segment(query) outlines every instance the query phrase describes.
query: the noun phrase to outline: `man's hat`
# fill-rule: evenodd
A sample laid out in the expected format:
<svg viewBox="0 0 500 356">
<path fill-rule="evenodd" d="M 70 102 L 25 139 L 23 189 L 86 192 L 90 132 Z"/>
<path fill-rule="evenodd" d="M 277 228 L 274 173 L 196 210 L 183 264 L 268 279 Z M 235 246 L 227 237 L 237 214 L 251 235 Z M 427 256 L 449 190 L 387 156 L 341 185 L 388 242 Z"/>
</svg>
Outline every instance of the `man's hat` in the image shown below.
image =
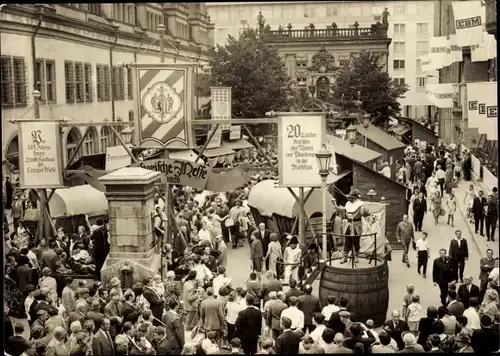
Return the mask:
<svg viewBox="0 0 500 356">
<path fill-rule="evenodd" d="M 290 240 L 290 244 L 298 244 L 298 240 L 297 236 L 292 236 Z"/>
<path fill-rule="evenodd" d="M 352 189 L 350 193 L 349 194 L 348 198 L 354 198 L 352 199 L 359 198 L 360 198 L 360 193 L 358 189 Z"/>
<path fill-rule="evenodd" d="M 337 314 L 341 317 L 345 317 L 346 318 L 350 317 L 351 314 L 349 314 L 351 313 L 345 310 L 341 311 Z"/>
</svg>

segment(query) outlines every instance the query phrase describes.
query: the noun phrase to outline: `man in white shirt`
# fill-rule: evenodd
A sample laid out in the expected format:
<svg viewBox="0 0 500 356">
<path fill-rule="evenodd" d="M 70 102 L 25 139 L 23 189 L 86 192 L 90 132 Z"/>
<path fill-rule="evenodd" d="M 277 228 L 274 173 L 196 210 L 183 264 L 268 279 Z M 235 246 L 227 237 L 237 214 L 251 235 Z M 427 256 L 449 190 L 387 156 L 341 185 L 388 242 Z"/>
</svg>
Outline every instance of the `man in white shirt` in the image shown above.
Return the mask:
<svg viewBox="0 0 500 356">
<path fill-rule="evenodd" d="M 313 324 L 315 327 L 314 331 L 312 331 L 309 335 L 317 346 L 324 347 L 320 344 L 324 341 L 322 341 L 322 337 L 323 331 L 327 328 L 324 324 L 325 318 L 323 314 L 319 313 L 314 313 L 313 316 Z"/>
<path fill-rule="evenodd" d="M 321 313 L 325 316 L 325 321 L 329 321 L 332 314 L 337 312 L 341 309 L 335 304 L 336 298 L 332 295 L 327 296 L 328 305 L 324 306 Z"/>
<path fill-rule="evenodd" d="M 300 310 L 297 307 L 298 302 L 298 298 L 296 297 L 290 297 L 289 300 L 289 307 L 283 311 L 281 315 L 281 320 L 284 316 L 285 317 L 289 318 L 292 322 L 291 330 L 303 329 L 304 327 L 304 313 Z"/>
<path fill-rule="evenodd" d="M 446 173 L 445 172 L 441 167 L 439 164 L 436 168 L 436 171 L 435 176 L 439 184 L 441 192 L 441 197 L 443 197 L 444 186 Z"/>
<path fill-rule="evenodd" d="M 473 297 L 469 299 L 470 307 L 466 309 L 463 313 L 463 314 L 467 319 L 467 323 L 466 327 L 472 331 L 481 329 L 480 318 L 478 313 L 480 302 L 479 304 L 479 299 L 475 297 Z"/>
<path fill-rule="evenodd" d="M 231 282 L 231 279 L 226 276 L 226 271 L 225 267 L 219 265 L 218 270 L 218 276 L 213 279 L 212 283 L 214 290 L 214 295 L 217 297 L 219 294 L 219 289 L 223 286 L 230 286 Z"/>
<path fill-rule="evenodd" d="M 428 235 L 426 232 L 422 232 L 422 237 L 416 242 L 417 256 L 418 265 L 417 267 L 417 271 L 420 276 L 421 272 L 421 268 L 423 268 L 423 277 L 426 278 L 426 276 L 428 260 L 430 254 L 430 250 L 429 245 L 427 239 Z"/>
<path fill-rule="evenodd" d="M 499 285 L 499 257 L 495 258 L 495 262 L 493 270 L 489 273 L 488 278 L 488 280 L 491 280 L 497 288 Z"/>
</svg>

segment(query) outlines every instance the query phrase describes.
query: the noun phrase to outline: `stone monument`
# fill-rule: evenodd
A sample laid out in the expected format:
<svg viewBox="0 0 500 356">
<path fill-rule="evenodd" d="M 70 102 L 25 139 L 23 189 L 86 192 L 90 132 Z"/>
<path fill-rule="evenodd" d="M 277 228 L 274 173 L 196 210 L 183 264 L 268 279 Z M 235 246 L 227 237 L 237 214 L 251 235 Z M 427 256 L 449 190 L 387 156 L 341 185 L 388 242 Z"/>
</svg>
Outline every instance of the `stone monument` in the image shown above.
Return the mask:
<svg viewBox="0 0 500 356">
<path fill-rule="evenodd" d="M 134 282 L 141 281 L 145 277 L 150 277 L 160 272 L 160 256 L 153 233 L 153 220 L 155 183 L 160 180 L 161 173 L 148 170 L 138 167 L 125 167 L 108 174 L 99 178 L 99 182 L 105 185 L 106 189 L 105 195 L 108 201 L 108 208 L 110 227 L 110 251 L 101 270 L 101 277 L 104 283 L 115 277 L 121 278 L 121 272 L 124 268 L 131 269 Z"/>
</svg>

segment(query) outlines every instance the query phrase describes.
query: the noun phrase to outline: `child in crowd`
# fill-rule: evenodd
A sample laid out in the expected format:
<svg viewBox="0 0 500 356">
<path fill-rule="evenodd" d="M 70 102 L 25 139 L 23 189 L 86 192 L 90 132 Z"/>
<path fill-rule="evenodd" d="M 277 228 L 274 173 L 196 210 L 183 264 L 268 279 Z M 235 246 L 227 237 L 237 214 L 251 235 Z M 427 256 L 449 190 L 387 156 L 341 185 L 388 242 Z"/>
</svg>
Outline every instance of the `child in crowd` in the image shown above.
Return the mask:
<svg viewBox="0 0 500 356">
<path fill-rule="evenodd" d="M 416 335 L 418 334 L 419 323 L 421 316 L 422 318 L 421 311 L 422 307 L 420 303 L 420 297 L 417 295 L 413 295 L 412 298 L 412 302 L 408 307 L 409 316 L 408 317 L 408 322 L 409 330 Z"/>
<path fill-rule="evenodd" d="M 412 303 L 412 299 L 415 289 L 414 285 L 411 284 L 406 287 L 408 293 L 404 296 L 402 308 L 401 315 L 406 322 L 408 321 L 409 311 L 408 306 Z"/>
<path fill-rule="evenodd" d="M 155 274 L 153 278 L 153 286 L 154 290 L 158 293 L 160 297 L 163 297 L 165 294 L 165 286 L 163 282 L 160 274 Z"/>
</svg>

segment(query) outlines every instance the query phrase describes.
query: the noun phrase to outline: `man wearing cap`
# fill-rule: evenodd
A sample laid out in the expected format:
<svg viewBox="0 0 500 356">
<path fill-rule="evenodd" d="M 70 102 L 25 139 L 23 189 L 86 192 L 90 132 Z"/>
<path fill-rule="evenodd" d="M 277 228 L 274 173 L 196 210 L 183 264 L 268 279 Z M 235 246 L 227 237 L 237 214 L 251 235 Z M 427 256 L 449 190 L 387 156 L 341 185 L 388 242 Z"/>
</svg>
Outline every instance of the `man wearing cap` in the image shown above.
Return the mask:
<svg viewBox="0 0 500 356">
<path fill-rule="evenodd" d="M 304 314 L 304 325 L 303 330 L 305 334 L 308 329 L 309 333 L 313 332 L 316 327 L 313 323 L 313 315 L 316 313 L 321 313 L 321 303 L 318 296 L 312 294 L 312 285 L 306 284 L 303 289 L 305 294 L 298 297 L 298 302 L 299 308 Z"/>
<path fill-rule="evenodd" d="M 345 208 L 347 216 L 347 223 L 344 228 L 345 241 L 344 248 L 344 257 L 340 263 L 342 264 L 347 262 L 347 257 L 350 251 L 354 249 L 354 254 L 353 258 L 356 263 L 358 262 L 358 255 L 360 248 L 360 236 L 362 233 L 362 216 L 366 214 L 366 212 L 362 207 L 363 203 L 360 198 L 359 190 L 353 189 L 349 195 Z"/>
<path fill-rule="evenodd" d="M 284 283 L 289 284 L 290 279 L 292 278 L 297 281 L 299 278 L 298 272 L 299 270 L 300 260 L 302 252 L 298 245 L 298 240 L 296 236 L 291 236 L 290 243 L 288 247 L 286 247 L 283 255 L 284 259 Z"/>
</svg>

